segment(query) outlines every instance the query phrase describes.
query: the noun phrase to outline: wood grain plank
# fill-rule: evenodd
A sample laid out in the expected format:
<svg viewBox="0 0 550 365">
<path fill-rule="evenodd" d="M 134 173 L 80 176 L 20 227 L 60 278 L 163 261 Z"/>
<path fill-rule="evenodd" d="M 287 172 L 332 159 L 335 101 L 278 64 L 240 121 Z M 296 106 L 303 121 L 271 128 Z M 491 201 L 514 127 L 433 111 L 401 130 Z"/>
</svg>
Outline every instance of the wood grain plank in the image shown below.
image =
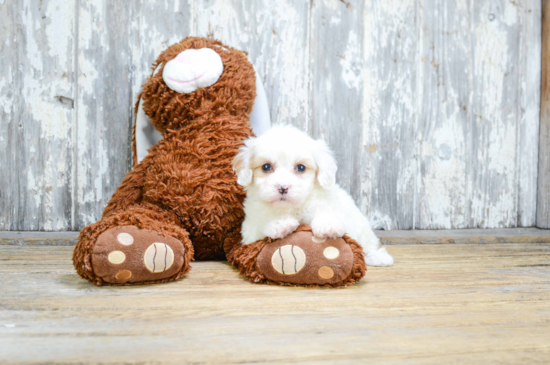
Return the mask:
<svg viewBox="0 0 550 365">
<path fill-rule="evenodd" d="M 447 244 L 451 243 L 460 244 L 473 244 L 512 243 L 550 243 L 550 231 L 533 228 L 504 228 L 502 229 L 475 229 L 441 230 L 423 230 L 401 231 L 377 231 L 376 234 L 380 239 L 382 243 L 387 245 L 394 244 Z"/>
<path fill-rule="evenodd" d="M 541 99 L 541 16 L 542 12 L 541 8 L 542 2 L 538 0 L 528 0 L 522 2 L 518 8 L 520 22 L 518 78 L 517 84 L 519 96 L 518 105 L 519 119 L 518 132 L 518 191 L 517 226 L 522 227 L 535 226 L 537 210 L 537 185 L 539 146 L 539 122 Z"/>
<path fill-rule="evenodd" d="M 498 243 L 550 243 L 550 231 L 536 228 L 506 228 L 502 229 L 471 229 L 449 230 L 379 230 L 375 232 L 383 244 L 447 244 L 451 243 L 462 244 L 466 244 L 473 243 L 477 244 Z M 51 246 L 71 246 L 76 244 L 77 239 L 79 232 L 28 232 L 6 231 L 0 233 L 0 245 L 10 245 Z"/>
<path fill-rule="evenodd" d="M 314 1 L 311 8 L 310 21 L 310 105 L 311 121 L 308 131 L 313 137 L 325 140 L 334 152 L 338 164 L 337 183 L 358 201 L 361 187 L 361 161 L 359 152 L 362 147 L 362 117 L 361 113 L 363 77 L 362 73 L 364 65 L 363 56 L 363 7 L 361 1 Z"/>
<path fill-rule="evenodd" d="M 538 161 L 538 180 L 537 209 L 536 226 L 542 228 L 550 228 L 550 3 L 546 0 L 542 0 L 542 55 L 541 62 L 542 66 L 541 75 L 540 121 L 540 133 Z"/>
<path fill-rule="evenodd" d="M 131 161 L 131 149 L 132 107 L 133 103 L 131 66 L 132 56 L 130 42 L 131 37 L 130 24 L 134 21 L 135 9 L 123 2 L 116 2 L 100 0 L 78 2 L 79 7 L 77 60 L 78 64 L 78 89 L 77 110 L 78 122 L 75 137 L 76 148 L 75 185 L 75 223 L 73 229 L 78 230 L 100 218 L 104 207 L 122 179 L 130 169 Z"/>
<path fill-rule="evenodd" d="M 484 1 L 474 3 L 471 10 L 472 48 L 472 98 L 471 111 L 472 115 L 471 126 L 471 156 L 468 162 L 470 169 L 469 176 L 471 207 L 469 226 L 483 228 L 513 227 L 517 225 L 518 197 L 518 130 L 519 122 L 517 85 L 518 81 L 519 43 L 519 29 L 520 8 L 515 2 L 503 1 Z"/>
<path fill-rule="evenodd" d="M 309 2 L 305 0 L 294 1 L 280 0 L 265 2 L 254 2 L 239 0 L 218 0 L 214 1 L 198 1 L 196 5 L 196 32 L 199 36 L 216 38 L 229 45 L 247 52 L 249 58 L 262 78 L 268 101 L 272 123 L 292 124 L 303 130 L 307 130 L 309 121 L 308 108 L 309 97 L 308 86 L 309 79 L 308 26 Z"/>
<path fill-rule="evenodd" d="M 209 364 L 260 363 L 362 363 L 366 361 L 386 363 L 547 363 L 550 359 L 550 347 L 547 342 L 550 298 L 550 246 L 546 244 L 403 245 L 389 247 L 397 262 L 391 268 L 370 268 L 361 284 L 340 290 L 292 288 L 252 284 L 246 281 L 228 264 L 219 262 L 198 262 L 184 279 L 170 284 L 116 288 L 96 287 L 77 277 L 71 264 L 71 247 L 29 247 L 1 246 L 0 317 L 0 359 L 10 362 L 71 363 L 205 363 Z"/>
<path fill-rule="evenodd" d="M 419 2 L 419 18 L 420 46 L 419 75 L 420 91 L 418 136 L 419 162 L 418 178 L 417 223 L 415 228 L 426 229 L 461 228 L 468 227 L 469 221 L 469 159 L 471 76 L 472 75 L 469 25 L 470 17 L 469 1 L 428 0 Z"/>
<path fill-rule="evenodd" d="M 0 157 L 0 181 L 2 185 L 0 217 L 0 229 L 21 230 L 67 230 L 71 225 L 72 188 L 71 169 L 73 161 L 71 136 L 74 118 L 73 105 L 73 85 L 74 21 L 75 11 L 74 4 L 58 0 L 34 1 L 10 1 L 0 4 L 0 14 L 2 26 L 2 62 L 0 82 L 0 101 L 2 117 L 0 123 L 2 151 Z"/>
<path fill-rule="evenodd" d="M 18 200 L 19 181 L 18 174 L 8 173 L 10 171 L 17 171 L 17 141 L 16 134 L 19 127 L 20 114 L 17 106 L 19 102 L 19 92 L 14 92 L 21 89 L 20 74 L 18 67 L 18 57 L 19 39 L 17 35 L 18 20 L 21 4 L 17 2 L 0 3 L 0 49 L 0 53 L 4 56 L 0 57 L 0 187 L 0 231 L 17 229 L 17 218 L 19 209 Z"/>
<path fill-rule="evenodd" d="M 353 146 L 360 155 L 360 167 L 354 172 L 358 177 L 358 202 L 362 210 L 367 213 L 372 226 L 379 229 L 414 229 L 417 167 L 416 156 L 417 121 L 418 113 L 417 77 L 418 59 L 417 53 L 418 43 L 417 2 L 412 0 L 402 1 L 375 1 L 364 2 L 362 25 L 363 29 L 362 98 L 362 124 L 360 131 L 362 138 L 360 146 Z"/>
<path fill-rule="evenodd" d="M 42 246 L 74 246 L 78 239 L 79 232 L 69 231 L 55 232 L 19 231 L 0 231 L 0 245 L 14 245 L 19 246 L 23 245 Z"/>
</svg>

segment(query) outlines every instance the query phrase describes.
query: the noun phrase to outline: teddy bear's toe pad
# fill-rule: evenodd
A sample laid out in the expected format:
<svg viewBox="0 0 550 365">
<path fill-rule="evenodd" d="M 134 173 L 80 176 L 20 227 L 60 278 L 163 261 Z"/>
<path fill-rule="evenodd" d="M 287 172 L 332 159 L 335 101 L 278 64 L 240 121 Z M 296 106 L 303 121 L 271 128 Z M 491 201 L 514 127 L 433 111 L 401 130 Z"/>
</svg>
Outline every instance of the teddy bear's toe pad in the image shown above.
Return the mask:
<svg viewBox="0 0 550 365">
<path fill-rule="evenodd" d="M 268 279 L 274 281 L 295 284 L 336 284 L 345 280 L 350 274 L 352 270 L 354 257 L 351 248 L 342 238 L 334 239 L 318 239 L 309 231 L 300 231 L 292 234 L 282 239 L 267 244 L 258 255 L 257 262 L 259 271 Z"/>
<path fill-rule="evenodd" d="M 145 229 L 140 229 L 135 226 L 119 226 L 105 231 L 98 238 L 92 254 L 92 265 L 95 274 L 107 283 L 120 284 L 152 281 L 167 278 L 176 274 L 180 271 L 184 263 L 184 248 L 181 242 L 174 237 L 161 235 L 157 232 Z"/>
</svg>

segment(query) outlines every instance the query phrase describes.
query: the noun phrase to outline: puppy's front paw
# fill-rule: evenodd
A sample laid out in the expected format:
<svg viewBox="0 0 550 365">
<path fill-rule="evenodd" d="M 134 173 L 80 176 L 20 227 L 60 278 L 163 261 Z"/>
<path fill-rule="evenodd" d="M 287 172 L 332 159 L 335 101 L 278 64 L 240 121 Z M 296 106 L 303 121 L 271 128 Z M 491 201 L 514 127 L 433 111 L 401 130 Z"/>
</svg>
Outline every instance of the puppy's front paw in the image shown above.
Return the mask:
<svg viewBox="0 0 550 365">
<path fill-rule="evenodd" d="M 286 218 L 282 219 L 276 220 L 269 223 L 265 226 L 264 231 L 265 236 L 275 239 L 283 238 L 290 234 L 294 232 L 299 225 L 299 223 L 296 219 L 292 218 Z"/>
<path fill-rule="evenodd" d="M 315 237 L 324 238 L 329 238 L 333 239 L 342 237 L 346 233 L 345 226 L 336 218 L 332 219 L 328 217 L 318 217 L 313 220 L 311 225 L 312 231 Z"/>
</svg>

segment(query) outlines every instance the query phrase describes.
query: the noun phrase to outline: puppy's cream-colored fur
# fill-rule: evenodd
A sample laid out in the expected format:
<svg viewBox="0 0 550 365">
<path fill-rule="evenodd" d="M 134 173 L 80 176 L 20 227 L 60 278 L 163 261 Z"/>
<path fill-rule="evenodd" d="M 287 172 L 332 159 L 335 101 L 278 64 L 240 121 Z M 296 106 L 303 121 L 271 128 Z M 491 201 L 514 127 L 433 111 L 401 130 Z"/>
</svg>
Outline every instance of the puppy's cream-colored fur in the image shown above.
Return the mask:
<svg viewBox="0 0 550 365">
<path fill-rule="evenodd" d="M 393 264 L 393 259 L 384 248 L 380 248 L 380 242 L 373 232 L 367 219 L 360 211 L 348 193 L 335 184 L 337 165 L 332 153 L 324 141 L 314 140 L 294 127 L 286 125 L 276 125 L 260 137 L 248 139 L 233 161 L 233 167 L 238 177 L 238 183 L 245 187 L 247 194 L 244 204 L 245 218 L 241 231 L 243 244 L 248 244 L 267 237 L 282 238 L 290 234 L 301 224 L 311 225 L 314 236 L 325 238 L 333 238 L 342 237 L 346 233 L 362 245 L 365 252 L 367 265 L 376 266 L 387 266 Z"/>
</svg>

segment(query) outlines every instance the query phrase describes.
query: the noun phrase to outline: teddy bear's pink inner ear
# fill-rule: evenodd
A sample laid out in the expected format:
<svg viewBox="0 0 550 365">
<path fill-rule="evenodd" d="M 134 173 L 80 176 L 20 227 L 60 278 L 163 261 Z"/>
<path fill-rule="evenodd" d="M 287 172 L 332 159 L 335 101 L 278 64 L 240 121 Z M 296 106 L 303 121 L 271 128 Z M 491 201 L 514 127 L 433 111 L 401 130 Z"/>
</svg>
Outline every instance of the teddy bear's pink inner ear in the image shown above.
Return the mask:
<svg viewBox="0 0 550 365">
<path fill-rule="evenodd" d="M 203 48 L 199 49 L 188 49 L 179 53 L 175 58 L 167 62 L 163 70 L 163 79 L 165 83 L 170 89 L 179 93 L 191 93 L 202 87 L 207 87 L 216 83 L 219 79 L 223 71 L 223 63 L 219 54 L 215 51 L 209 48 Z"/>
</svg>

